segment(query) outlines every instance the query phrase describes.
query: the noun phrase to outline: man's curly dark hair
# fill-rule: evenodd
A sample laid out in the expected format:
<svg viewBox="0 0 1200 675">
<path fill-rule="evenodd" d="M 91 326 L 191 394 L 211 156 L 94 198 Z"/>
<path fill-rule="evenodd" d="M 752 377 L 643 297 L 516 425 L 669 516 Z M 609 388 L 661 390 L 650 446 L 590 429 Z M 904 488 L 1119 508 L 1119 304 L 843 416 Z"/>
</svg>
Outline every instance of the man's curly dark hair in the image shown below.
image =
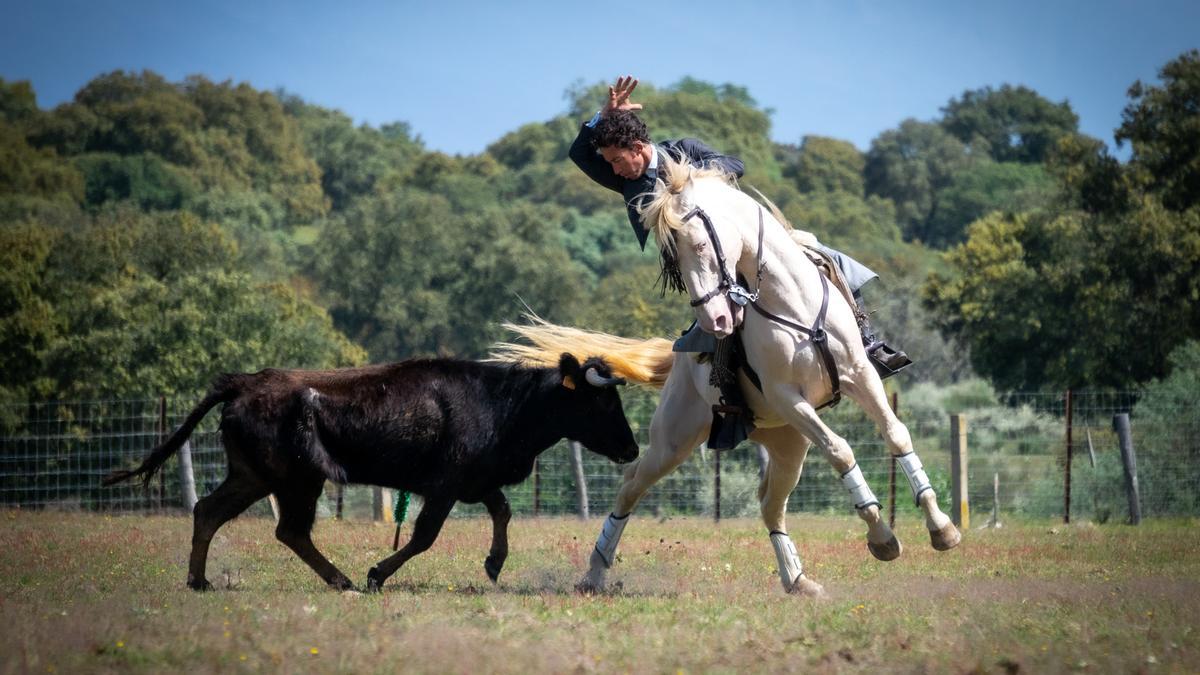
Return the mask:
<svg viewBox="0 0 1200 675">
<path fill-rule="evenodd" d="M 630 150 L 634 149 L 634 143 L 639 141 L 646 144 L 651 143 L 646 124 L 631 111 L 615 111 L 601 118 L 593 129 L 592 144 L 596 149 L 608 147 L 616 147 Z"/>
</svg>

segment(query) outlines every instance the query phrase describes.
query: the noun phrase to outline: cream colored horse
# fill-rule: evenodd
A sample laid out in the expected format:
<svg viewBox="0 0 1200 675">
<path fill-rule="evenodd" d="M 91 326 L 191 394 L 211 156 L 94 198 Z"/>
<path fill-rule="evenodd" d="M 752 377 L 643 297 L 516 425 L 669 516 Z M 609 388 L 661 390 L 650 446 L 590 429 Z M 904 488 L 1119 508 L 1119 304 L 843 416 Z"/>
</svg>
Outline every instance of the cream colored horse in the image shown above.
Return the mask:
<svg viewBox="0 0 1200 675">
<path fill-rule="evenodd" d="M 762 517 L 776 553 L 781 582 L 786 592 L 821 596 L 823 587 L 804 574 L 799 556 L 787 530 L 785 518 L 787 499 L 797 483 L 811 441 L 840 476 L 859 517 L 867 523 L 867 547 L 878 560 L 893 560 L 903 549 L 880 513 L 880 505 L 864 479 L 848 443 L 822 422 L 815 409 L 831 397 L 830 374 L 809 336 L 750 309 L 735 313 L 727 293 L 718 293 L 695 307 L 702 328 L 723 337 L 733 333 L 740 319 L 746 358 L 761 380 L 761 392 L 742 373 L 740 383 L 757 426 L 749 438 L 766 446 L 770 462 L 758 492 Z M 797 243 L 807 236 L 782 225 L 774 208 L 765 214 L 758 203 L 732 186 L 719 173 L 667 161 L 666 172 L 674 180 L 663 184 L 642 214 L 663 250 L 678 262 L 682 280 L 692 298 L 699 299 L 721 286 L 722 277 L 709 233 L 699 217 L 684 218 L 700 205 L 710 220 L 729 264 L 746 279 L 755 280 L 763 270 L 757 303 L 773 315 L 810 327 L 824 304 L 820 272 Z M 671 353 L 671 342 L 659 339 L 639 341 L 555 326 L 535 320 L 532 326 L 507 326 L 533 345 L 499 345 L 498 357 L 535 363 L 556 363 L 561 352 L 602 354 L 620 377 L 662 388 L 661 400 L 651 422 L 649 449 L 626 469 L 612 514 L 606 520 L 579 588 L 587 592 L 602 589 L 630 513 L 649 488 L 684 461 L 708 435 L 719 391 L 709 384 L 710 364 L 699 362 L 694 354 Z M 854 313 L 843 295 L 829 288 L 825 329 L 842 391 L 860 405 L 882 430 L 887 446 L 905 472 L 936 550 L 947 550 L 959 544 L 960 533 L 943 512 L 913 447 L 908 431 L 888 407 L 883 386 L 864 350 Z M 762 219 L 762 250 L 758 247 L 760 214 Z"/>
</svg>

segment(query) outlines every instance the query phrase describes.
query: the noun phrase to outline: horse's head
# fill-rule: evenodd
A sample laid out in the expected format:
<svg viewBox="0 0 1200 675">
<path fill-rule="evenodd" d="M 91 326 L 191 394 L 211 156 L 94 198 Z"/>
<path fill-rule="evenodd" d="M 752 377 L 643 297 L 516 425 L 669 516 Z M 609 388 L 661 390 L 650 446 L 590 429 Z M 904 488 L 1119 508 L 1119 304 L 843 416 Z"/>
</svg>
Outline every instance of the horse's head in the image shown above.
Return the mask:
<svg viewBox="0 0 1200 675">
<path fill-rule="evenodd" d="M 731 195 L 740 194 L 729 189 L 727 176 L 718 168 L 698 168 L 686 163 L 679 163 L 664 155 L 659 177 L 655 191 L 639 210 L 648 229 L 653 232 L 661 252 L 663 287 L 688 294 L 702 329 L 721 338 L 729 336 L 744 318 L 744 303 L 738 303 L 737 271 L 735 267 L 744 250 L 741 232 L 726 214 L 731 212 Z"/>
</svg>

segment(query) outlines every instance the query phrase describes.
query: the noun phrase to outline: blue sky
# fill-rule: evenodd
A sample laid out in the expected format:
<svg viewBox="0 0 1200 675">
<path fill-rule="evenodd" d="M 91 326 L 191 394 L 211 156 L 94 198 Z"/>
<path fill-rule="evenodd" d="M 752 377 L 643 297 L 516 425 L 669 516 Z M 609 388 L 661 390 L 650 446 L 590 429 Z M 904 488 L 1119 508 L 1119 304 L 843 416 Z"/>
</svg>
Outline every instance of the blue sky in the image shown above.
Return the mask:
<svg viewBox="0 0 1200 675">
<path fill-rule="evenodd" d="M 1110 143 L 1133 80 L 1154 81 L 1161 65 L 1188 49 L 1200 47 L 1200 3 L 1195 0 L 1002 1 L 998 2 L 745 2 L 565 2 L 325 2 L 38 0 L 6 3 L 0 24 L 0 78 L 32 81 L 43 108 L 68 101 L 91 77 L 117 69 L 153 70 L 175 82 L 192 73 L 271 90 L 281 87 L 318 105 L 342 110 L 360 123 L 408 122 L 429 148 L 452 153 L 475 153 L 522 124 L 550 119 L 566 110 L 565 91 L 574 84 L 607 81 L 627 72 L 661 87 L 688 76 L 718 84 L 729 82 L 747 87 L 760 105 L 773 109 L 773 139 L 795 143 L 808 133 L 850 140 L 864 150 L 875 136 L 909 117 L 932 120 L 947 101 L 965 90 L 1006 83 L 1027 85 L 1053 101 L 1068 100 L 1081 118 L 1081 130 Z"/>
</svg>

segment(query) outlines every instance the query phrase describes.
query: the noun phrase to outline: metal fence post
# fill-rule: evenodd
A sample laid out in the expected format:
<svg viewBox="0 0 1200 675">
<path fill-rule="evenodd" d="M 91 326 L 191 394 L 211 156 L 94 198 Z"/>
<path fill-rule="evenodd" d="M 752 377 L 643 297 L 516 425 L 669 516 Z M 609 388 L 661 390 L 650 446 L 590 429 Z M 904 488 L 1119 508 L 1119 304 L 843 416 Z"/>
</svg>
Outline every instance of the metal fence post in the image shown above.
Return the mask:
<svg viewBox="0 0 1200 675">
<path fill-rule="evenodd" d="M 1118 437 L 1124 471 L 1130 516 L 1130 524 L 1135 525 L 1141 524 L 1140 496 L 1137 476 L 1136 455 L 1132 440 L 1129 413 L 1114 414 L 1113 425 Z"/>
<path fill-rule="evenodd" d="M 721 501 L 721 465 L 720 458 L 721 454 L 720 450 L 714 450 L 714 520 L 719 522 L 721 515 L 720 505 Z"/>
<path fill-rule="evenodd" d="M 888 519 L 889 527 L 894 529 L 895 525 L 896 471 L 896 459 L 894 454 L 889 451 L 889 499 L 888 510 L 889 514 Z M 891 406 L 893 414 L 898 415 L 898 391 L 893 391 L 891 398 Z"/>
<path fill-rule="evenodd" d="M 538 517 L 540 510 L 540 480 L 539 461 L 535 458 L 533 466 L 533 515 Z"/>
<path fill-rule="evenodd" d="M 1066 444 L 1066 455 L 1064 481 L 1064 523 L 1070 524 L 1071 500 L 1071 480 L 1072 458 L 1072 414 L 1073 410 L 1072 399 L 1072 393 L 1070 389 L 1066 390 L 1065 406 Z"/>
<path fill-rule="evenodd" d="M 961 529 L 969 529 L 968 474 L 968 454 L 967 421 L 964 414 L 951 415 L 951 452 L 952 506 L 951 517 L 953 522 Z"/>
</svg>

